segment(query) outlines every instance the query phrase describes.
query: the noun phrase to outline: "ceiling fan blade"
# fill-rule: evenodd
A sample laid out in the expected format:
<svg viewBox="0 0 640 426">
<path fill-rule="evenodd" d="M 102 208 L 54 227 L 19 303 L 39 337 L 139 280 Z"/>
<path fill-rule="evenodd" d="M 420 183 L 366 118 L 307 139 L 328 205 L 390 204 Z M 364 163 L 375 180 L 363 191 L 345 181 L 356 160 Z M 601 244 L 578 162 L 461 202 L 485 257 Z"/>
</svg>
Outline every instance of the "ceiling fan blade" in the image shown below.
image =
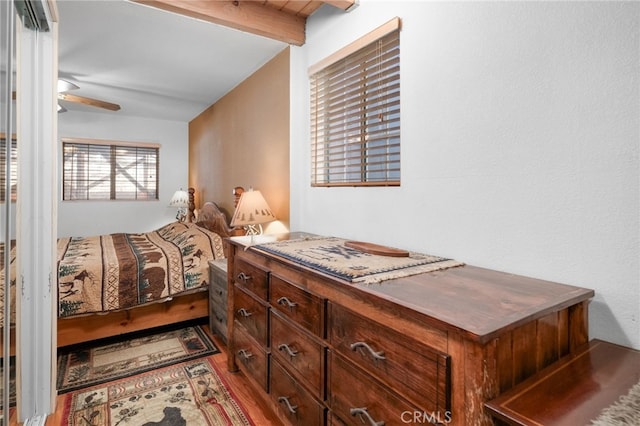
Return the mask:
<svg viewBox="0 0 640 426">
<path fill-rule="evenodd" d="M 66 93 L 58 93 L 58 99 L 71 102 L 79 103 L 109 110 L 116 111 L 120 110 L 120 105 L 82 96 L 73 95 Z"/>
<path fill-rule="evenodd" d="M 57 84 L 57 89 L 58 93 L 61 93 L 79 89 L 79 86 L 67 80 L 61 79 L 59 77 Z"/>
</svg>

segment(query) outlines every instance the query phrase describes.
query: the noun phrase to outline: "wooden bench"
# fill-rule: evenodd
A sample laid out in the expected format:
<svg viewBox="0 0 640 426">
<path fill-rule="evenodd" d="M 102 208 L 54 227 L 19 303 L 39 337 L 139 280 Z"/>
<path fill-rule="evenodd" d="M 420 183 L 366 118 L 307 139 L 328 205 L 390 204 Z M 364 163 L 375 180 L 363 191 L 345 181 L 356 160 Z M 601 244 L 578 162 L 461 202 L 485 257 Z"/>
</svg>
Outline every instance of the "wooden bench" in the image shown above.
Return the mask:
<svg viewBox="0 0 640 426">
<path fill-rule="evenodd" d="M 617 401 L 620 396 L 627 394 L 632 387 L 640 381 L 640 351 L 599 340 L 592 340 L 583 349 L 565 357 L 485 404 L 485 408 L 497 421 L 512 425 L 584 425 L 597 418 L 602 411 Z"/>
</svg>

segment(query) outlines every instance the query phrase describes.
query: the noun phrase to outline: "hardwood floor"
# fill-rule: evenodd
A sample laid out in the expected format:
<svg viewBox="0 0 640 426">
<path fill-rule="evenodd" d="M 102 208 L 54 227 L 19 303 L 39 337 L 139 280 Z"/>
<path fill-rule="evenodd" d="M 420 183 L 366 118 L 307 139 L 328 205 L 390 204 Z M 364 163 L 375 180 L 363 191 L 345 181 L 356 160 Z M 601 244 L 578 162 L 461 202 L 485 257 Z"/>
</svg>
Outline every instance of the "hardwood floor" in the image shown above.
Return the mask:
<svg viewBox="0 0 640 426">
<path fill-rule="evenodd" d="M 254 423 L 259 426 L 268 425 L 279 425 L 279 421 L 264 399 L 255 392 L 244 376 L 240 373 L 229 373 L 227 370 L 227 347 L 215 334 L 211 334 L 208 326 L 204 325 L 203 327 L 210 335 L 215 343 L 221 351 L 219 354 L 212 355 L 224 378 L 232 389 L 240 403 L 244 406 Z M 56 411 L 47 418 L 46 426 L 57 426 L 62 424 L 64 405 L 64 401 L 67 394 L 57 396 Z M 10 420 L 10 425 L 18 425 L 14 414 Z"/>
</svg>

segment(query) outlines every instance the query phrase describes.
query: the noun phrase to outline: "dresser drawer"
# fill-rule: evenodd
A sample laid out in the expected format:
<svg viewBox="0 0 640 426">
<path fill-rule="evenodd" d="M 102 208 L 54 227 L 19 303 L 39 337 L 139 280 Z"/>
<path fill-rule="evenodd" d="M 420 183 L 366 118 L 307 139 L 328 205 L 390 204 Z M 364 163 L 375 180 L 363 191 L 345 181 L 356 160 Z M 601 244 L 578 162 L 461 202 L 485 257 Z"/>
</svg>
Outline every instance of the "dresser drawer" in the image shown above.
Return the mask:
<svg viewBox="0 0 640 426">
<path fill-rule="evenodd" d="M 227 289 L 215 286 L 211 286 L 209 290 L 209 297 L 210 303 L 220 306 L 226 306 L 227 302 Z"/>
<path fill-rule="evenodd" d="M 267 385 L 268 383 L 267 377 L 268 371 L 268 358 L 264 349 L 259 345 L 240 327 L 234 327 L 233 342 L 232 347 L 235 352 L 235 358 L 239 367 L 246 375 L 251 377 L 263 390 L 268 391 Z"/>
<path fill-rule="evenodd" d="M 344 422 L 338 417 L 330 411 L 329 410 L 327 417 L 327 425 L 330 426 L 344 426 L 347 424 Z"/>
<path fill-rule="evenodd" d="M 209 296 L 210 305 L 211 304 L 224 308 L 226 311 L 227 301 L 227 260 L 216 260 L 209 262 L 210 277 Z"/>
<path fill-rule="evenodd" d="M 270 314 L 272 356 L 275 357 L 293 373 L 297 379 L 305 384 L 317 398 L 324 401 L 325 347 L 310 335 L 284 318 L 277 311 Z"/>
<path fill-rule="evenodd" d="M 209 260 L 209 272 L 210 276 L 209 293 L 209 326 L 212 332 L 218 333 L 224 342 L 227 343 L 227 259 Z"/>
<path fill-rule="evenodd" d="M 259 344 L 263 346 L 268 346 L 267 331 L 267 322 L 268 310 L 266 306 L 243 290 L 236 286 L 234 293 L 233 291 L 234 300 L 233 309 L 234 319 L 236 323 L 242 325 L 249 334 L 254 337 Z"/>
<path fill-rule="evenodd" d="M 388 388 L 354 366 L 348 360 L 333 352 L 329 352 L 328 399 L 331 411 L 342 420 L 343 424 L 356 426 L 380 424 L 375 422 L 384 422 L 384 426 L 397 425 L 406 425 L 406 414 L 403 423 L 403 413 L 414 413 L 418 411 L 413 405 L 401 398 Z M 333 424 L 342 424 L 335 420 Z"/>
<path fill-rule="evenodd" d="M 227 267 L 228 259 L 219 259 L 215 260 L 209 260 L 210 284 L 214 286 L 222 287 L 226 288 L 227 278 Z"/>
<path fill-rule="evenodd" d="M 277 359 L 272 359 L 270 379 L 270 395 L 276 410 L 280 418 L 288 420 L 292 425 L 301 426 L 306 426 L 323 425 L 325 420 L 325 410 L 321 403 L 317 401 L 292 377 L 288 373 L 279 363 Z"/>
<path fill-rule="evenodd" d="M 238 286 L 251 292 L 266 302 L 267 299 L 267 291 L 268 285 L 267 272 L 256 266 L 243 260 L 240 256 L 237 256 L 234 263 L 234 272 L 233 277 L 234 281 Z"/>
<path fill-rule="evenodd" d="M 274 275 L 272 275 L 270 285 L 270 304 L 279 311 L 316 335 L 320 337 L 324 337 L 325 310 L 325 300 Z"/>
<path fill-rule="evenodd" d="M 223 311 L 218 308 L 210 306 L 209 317 L 209 326 L 212 332 L 218 333 L 222 338 L 225 343 L 227 342 L 227 318 L 226 311 Z"/>
<path fill-rule="evenodd" d="M 337 304 L 328 303 L 329 335 L 330 342 L 336 351 L 390 387 L 394 389 L 425 411 L 446 411 L 451 408 L 450 387 L 450 357 L 423 344 L 386 327 L 371 321 Z"/>
</svg>

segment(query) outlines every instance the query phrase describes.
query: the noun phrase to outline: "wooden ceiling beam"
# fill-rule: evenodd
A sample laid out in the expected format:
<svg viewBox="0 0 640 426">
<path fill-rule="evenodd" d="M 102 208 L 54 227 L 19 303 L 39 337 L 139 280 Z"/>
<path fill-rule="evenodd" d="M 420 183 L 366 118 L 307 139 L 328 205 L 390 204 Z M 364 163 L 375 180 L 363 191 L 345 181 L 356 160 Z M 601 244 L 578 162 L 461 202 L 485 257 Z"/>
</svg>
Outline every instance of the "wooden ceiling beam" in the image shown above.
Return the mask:
<svg viewBox="0 0 640 426">
<path fill-rule="evenodd" d="M 138 3 L 218 24 L 292 44 L 300 46 L 305 43 L 305 26 L 306 22 L 304 18 L 280 11 L 274 8 L 265 6 L 259 2 L 250 1 L 186 0 L 132 0 Z"/>
<path fill-rule="evenodd" d="M 357 0 L 324 0 L 323 2 L 327 4 L 331 5 L 335 7 L 346 11 L 358 4 L 357 3 Z"/>
</svg>

